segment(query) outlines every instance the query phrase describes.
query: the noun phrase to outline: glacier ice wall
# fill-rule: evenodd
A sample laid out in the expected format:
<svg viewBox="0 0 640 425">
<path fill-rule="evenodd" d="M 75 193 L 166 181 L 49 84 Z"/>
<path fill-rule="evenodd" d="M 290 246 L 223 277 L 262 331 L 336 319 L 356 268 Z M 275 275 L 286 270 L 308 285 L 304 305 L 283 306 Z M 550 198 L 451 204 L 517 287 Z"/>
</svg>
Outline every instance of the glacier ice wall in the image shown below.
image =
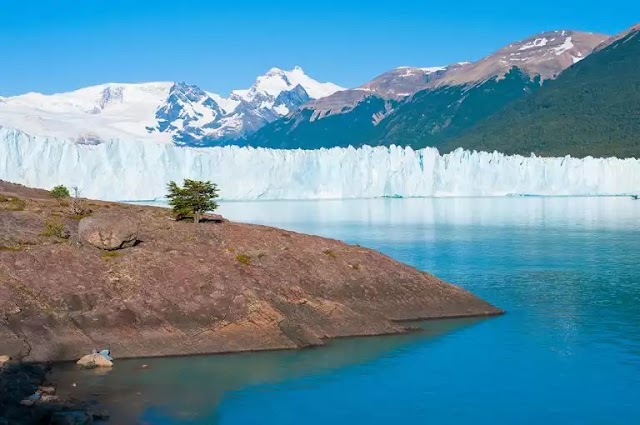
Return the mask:
<svg viewBox="0 0 640 425">
<path fill-rule="evenodd" d="M 58 184 L 78 187 L 82 196 L 108 200 L 146 200 L 163 198 L 167 181 L 188 178 L 212 180 L 220 185 L 223 200 L 349 198 L 395 196 L 410 197 L 433 196 L 502 196 L 518 194 L 545 195 L 608 195 L 636 193 L 640 190 L 640 160 L 609 158 L 551 158 L 508 156 L 498 153 L 471 152 L 460 150 L 444 155 L 430 148 L 415 151 L 409 148 L 392 147 L 336 148 L 309 151 L 230 147 L 194 149 L 139 141 L 113 140 L 97 145 L 80 145 L 73 142 L 44 137 L 32 137 L 17 130 L 0 128 L 0 179 L 46 189 Z"/>
</svg>

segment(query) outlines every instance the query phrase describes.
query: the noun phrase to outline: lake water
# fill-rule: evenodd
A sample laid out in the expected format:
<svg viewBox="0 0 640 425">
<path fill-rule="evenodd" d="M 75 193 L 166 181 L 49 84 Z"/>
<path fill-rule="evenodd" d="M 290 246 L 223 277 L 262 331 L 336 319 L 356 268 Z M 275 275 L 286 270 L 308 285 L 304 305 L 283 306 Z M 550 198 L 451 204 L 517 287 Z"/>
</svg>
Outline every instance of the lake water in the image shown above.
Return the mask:
<svg viewBox="0 0 640 425">
<path fill-rule="evenodd" d="M 116 424 L 297 424 L 636 424 L 640 423 L 640 202 L 625 198 L 462 198 L 454 199 L 390 199 L 331 201 L 224 203 L 219 212 L 234 220 L 261 223 L 335 238 L 377 249 L 395 258 L 460 285 L 509 312 L 505 316 L 489 319 L 450 320 L 423 324 L 424 332 L 408 335 L 337 340 L 322 348 L 299 351 L 117 361 L 113 371 L 79 371 L 72 365 L 59 366 L 54 375 L 63 392 L 89 395 L 108 407 Z"/>
</svg>

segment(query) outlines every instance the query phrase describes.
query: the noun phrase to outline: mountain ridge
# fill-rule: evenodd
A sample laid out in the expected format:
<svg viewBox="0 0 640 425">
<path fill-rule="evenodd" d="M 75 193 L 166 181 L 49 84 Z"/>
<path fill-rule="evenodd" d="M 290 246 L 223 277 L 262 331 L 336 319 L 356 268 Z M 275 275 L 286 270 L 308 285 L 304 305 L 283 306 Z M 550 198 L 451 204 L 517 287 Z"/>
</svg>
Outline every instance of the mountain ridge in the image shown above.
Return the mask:
<svg viewBox="0 0 640 425">
<path fill-rule="evenodd" d="M 585 59 L 565 71 L 556 79 L 545 84 L 534 94 L 508 105 L 502 113 L 484 120 L 464 135 L 450 140 L 443 146 L 445 152 L 459 147 L 478 150 L 498 150 L 507 154 L 534 154 L 548 156 L 595 156 L 640 157 L 640 122 L 637 118 L 640 113 L 640 27 L 636 25 L 610 40 Z"/>
<path fill-rule="evenodd" d="M 604 35 L 565 30 L 541 33 L 512 43 L 473 63 L 465 62 L 444 66 L 427 68 L 401 67 L 382 74 L 355 89 L 337 92 L 330 96 L 303 105 L 294 113 L 268 124 L 248 136 L 243 143 L 254 146 L 288 148 L 312 148 L 369 144 L 374 145 L 386 145 L 398 143 L 415 147 L 437 146 L 448 137 L 453 137 L 491 114 L 497 113 L 510 102 L 536 90 L 542 81 L 555 78 L 560 72 L 586 56 L 605 39 Z M 455 114 L 460 111 L 466 111 L 463 119 Z M 474 111 L 469 107 L 470 99 L 474 100 Z M 511 75 L 513 68 L 518 69 L 517 75 Z M 487 107 L 478 102 L 482 98 Z"/>
<path fill-rule="evenodd" d="M 241 137 L 288 113 L 315 96 L 325 96 L 343 88 L 332 83 L 321 83 L 306 75 L 299 66 L 287 71 L 272 67 L 264 76 L 259 76 L 251 87 L 245 90 L 234 90 L 227 98 L 204 90 L 197 86 L 181 82 L 107 83 L 81 88 L 74 91 L 50 94 L 31 92 L 22 95 L 0 98 L 0 125 L 24 129 L 35 135 L 46 135 L 96 143 L 114 138 L 126 137 L 187 146 L 206 146 Z"/>
</svg>

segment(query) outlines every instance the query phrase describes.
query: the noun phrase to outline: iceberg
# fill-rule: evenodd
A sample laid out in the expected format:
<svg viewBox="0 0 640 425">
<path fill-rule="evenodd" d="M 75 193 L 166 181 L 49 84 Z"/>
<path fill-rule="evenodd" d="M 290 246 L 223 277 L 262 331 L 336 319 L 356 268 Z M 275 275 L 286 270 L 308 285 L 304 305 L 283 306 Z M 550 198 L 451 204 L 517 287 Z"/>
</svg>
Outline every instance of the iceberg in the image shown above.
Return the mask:
<svg viewBox="0 0 640 425">
<path fill-rule="evenodd" d="M 73 141 L 41 136 L 32 136 L 16 129 L 0 128 L 0 179 L 35 187 L 49 189 L 59 184 L 78 188 L 81 196 L 107 200 L 151 200 L 164 198 L 168 181 L 186 178 L 210 180 L 220 185 L 222 200 L 324 199 L 390 197 L 501 196 L 526 195 L 553 196 L 582 196 L 631 194 L 640 191 L 640 160 L 633 158 L 551 158 L 458 150 L 442 155 L 434 148 L 416 150 L 396 146 L 386 147 L 339 148 L 312 150 L 282 150 L 233 146 L 206 148 L 188 148 L 146 141 L 115 139 L 98 144 L 78 144 Z"/>
</svg>

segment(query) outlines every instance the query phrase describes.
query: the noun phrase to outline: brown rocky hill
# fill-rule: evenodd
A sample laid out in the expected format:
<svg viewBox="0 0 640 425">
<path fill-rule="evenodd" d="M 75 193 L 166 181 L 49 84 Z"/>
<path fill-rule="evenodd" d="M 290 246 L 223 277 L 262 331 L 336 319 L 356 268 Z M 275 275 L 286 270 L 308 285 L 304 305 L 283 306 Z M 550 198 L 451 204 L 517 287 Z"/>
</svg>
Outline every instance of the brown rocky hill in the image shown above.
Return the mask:
<svg viewBox="0 0 640 425">
<path fill-rule="evenodd" d="M 432 86 L 455 85 L 480 82 L 496 76 L 500 77 L 510 71 L 513 67 L 517 67 L 531 76 L 540 75 L 542 80 L 555 78 L 564 70 L 588 56 L 598 45 L 607 39 L 608 35 L 566 30 L 560 30 L 541 33 L 506 46 L 480 60 L 462 68 L 453 70 L 433 82 Z"/>
<path fill-rule="evenodd" d="M 222 221 L 197 224 L 174 221 L 166 209 L 88 200 L 92 219 L 109 218 L 116 228 L 131 220 L 139 224 L 135 246 L 113 251 L 100 250 L 78 237 L 79 217 L 69 215 L 69 206 L 40 191 L 0 181 L 0 352 L 27 360 L 42 361 L 75 359 L 95 348 L 110 348 L 116 357 L 173 355 L 303 347 L 322 344 L 325 338 L 404 332 L 402 320 L 500 314 L 499 310 L 462 289 L 371 250 L 328 239 L 262 226 Z M 112 217 L 126 217 L 122 224 Z"/>
</svg>

